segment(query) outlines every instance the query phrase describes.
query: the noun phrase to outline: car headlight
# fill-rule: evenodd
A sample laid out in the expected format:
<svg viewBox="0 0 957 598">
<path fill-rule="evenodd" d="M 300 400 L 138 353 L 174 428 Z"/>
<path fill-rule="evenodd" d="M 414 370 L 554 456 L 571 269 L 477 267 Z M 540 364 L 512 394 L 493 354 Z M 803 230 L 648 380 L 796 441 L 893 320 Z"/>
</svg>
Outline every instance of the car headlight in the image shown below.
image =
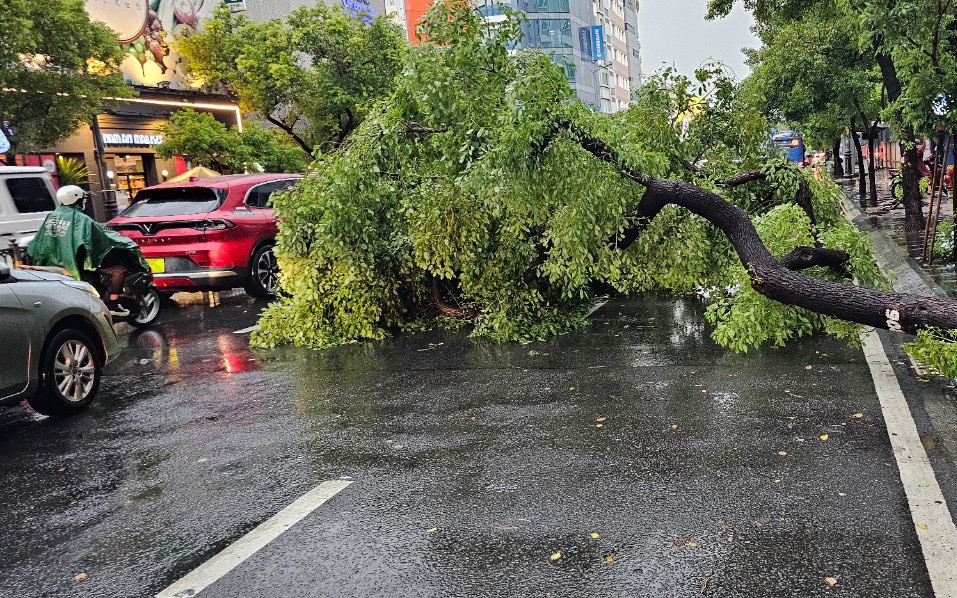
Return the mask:
<svg viewBox="0 0 957 598">
<path fill-rule="evenodd" d="M 70 280 L 68 281 L 60 281 L 65 285 L 85 291 L 97 297 L 100 297 L 100 294 L 95 287 L 90 284 L 86 282 L 80 281 Z"/>
</svg>

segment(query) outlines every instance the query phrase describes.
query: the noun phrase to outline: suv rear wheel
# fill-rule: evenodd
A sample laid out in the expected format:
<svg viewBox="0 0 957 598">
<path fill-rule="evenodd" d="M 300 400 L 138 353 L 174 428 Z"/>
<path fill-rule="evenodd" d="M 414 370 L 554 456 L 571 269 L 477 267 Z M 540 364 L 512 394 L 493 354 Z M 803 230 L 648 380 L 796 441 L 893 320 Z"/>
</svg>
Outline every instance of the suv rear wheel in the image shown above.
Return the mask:
<svg viewBox="0 0 957 598">
<path fill-rule="evenodd" d="M 267 298 L 275 296 L 278 279 L 279 269 L 273 245 L 264 245 L 255 251 L 251 260 L 250 273 L 245 286 L 246 292 L 251 296 L 257 298 Z"/>
<path fill-rule="evenodd" d="M 56 334 L 50 341 L 43 353 L 41 360 L 41 387 L 38 393 L 27 400 L 32 408 L 41 414 L 57 417 L 63 417 L 76 414 L 88 408 L 95 397 L 101 382 L 103 364 L 96 345 L 85 333 L 74 329 L 67 329 Z"/>
</svg>

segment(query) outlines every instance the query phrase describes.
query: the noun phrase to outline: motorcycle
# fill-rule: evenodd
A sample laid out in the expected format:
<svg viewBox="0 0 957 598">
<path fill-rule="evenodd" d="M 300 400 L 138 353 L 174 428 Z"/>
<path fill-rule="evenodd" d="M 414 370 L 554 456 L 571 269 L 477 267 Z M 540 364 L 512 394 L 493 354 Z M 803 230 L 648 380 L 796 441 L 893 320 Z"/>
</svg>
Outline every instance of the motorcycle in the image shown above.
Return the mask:
<svg viewBox="0 0 957 598">
<path fill-rule="evenodd" d="M 130 312 L 128 316 L 114 317 L 114 322 L 126 322 L 137 328 L 146 328 L 153 324 L 158 318 L 161 312 L 162 304 L 161 295 L 155 286 L 152 273 L 148 271 L 137 270 L 128 271 L 124 279 L 123 290 L 117 301 L 123 307 Z M 102 297 L 108 296 L 111 284 L 110 276 L 93 272 L 86 276 L 82 276 L 83 281 L 92 285 Z M 51 266 L 37 266 L 23 265 L 22 269 L 50 272 L 67 276 L 73 278 L 68 271 L 62 268 Z"/>
</svg>

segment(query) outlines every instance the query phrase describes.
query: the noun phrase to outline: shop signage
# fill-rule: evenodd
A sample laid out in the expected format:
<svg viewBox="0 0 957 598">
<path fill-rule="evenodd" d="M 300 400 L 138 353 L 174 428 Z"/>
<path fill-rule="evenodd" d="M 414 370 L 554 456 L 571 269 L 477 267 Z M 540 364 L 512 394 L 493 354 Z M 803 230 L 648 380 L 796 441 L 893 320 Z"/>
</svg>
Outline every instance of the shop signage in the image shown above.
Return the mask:
<svg viewBox="0 0 957 598">
<path fill-rule="evenodd" d="M 242 12 L 246 11 L 246 4 L 245 0 L 224 0 L 224 2 L 233 14 L 234 13 Z"/>
<path fill-rule="evenodd" d="M 361 18 L 364 22 L 371 22 L 374 12 L 368 1 L 369 0 L 341 0 L 342 6 L 349 10 L 353 11 L 357 17 Z"/>
<path fill-rule="evenodd" d="M 146 135 L 130 133 L 105 133 L 101 135 L 104 145 L 111 146 L 154 146 L 163 143 L 164 139 L 163 135 Z"/>
<path fill-rule="evenodd" d="M 604 34 L 602 25 L 596 25 L 591 27 L 591 36 L 592 56 L 595 62 L 605 61 L 606 57 Z"/>
<path fill-rule="evenodd" d="M 579 27 L 579 37 L 580 49 L 584 57 L 591 58 L 592 54 L 591 41 L 591 27 Z"/>
</svg>

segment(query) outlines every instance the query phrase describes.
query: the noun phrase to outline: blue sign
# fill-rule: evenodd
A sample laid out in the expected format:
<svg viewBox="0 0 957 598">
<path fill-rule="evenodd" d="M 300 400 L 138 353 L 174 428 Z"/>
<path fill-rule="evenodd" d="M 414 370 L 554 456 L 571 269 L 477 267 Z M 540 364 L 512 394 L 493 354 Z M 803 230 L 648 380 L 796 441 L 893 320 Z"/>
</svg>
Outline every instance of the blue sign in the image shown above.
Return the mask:
<svg viewBox="0 0 957 598">
<path fill-rule="evenodd" d="M 591 27 L 581 27 L 579 30 L 579 36 L 580 48 L 583 55 L 585 57 L 591 58 L 592 54 L 591 39 Z"/>
<path fill-rule="evenodd" d="M 595 62 L 604 61 L 606 58 L 605 43 L 603 29 L 603 25 L 596 25 L 591 27 L 591 34 L 592 56 Z"/>
<path fill-rule="evenodd" d="M 368 23 L 373 21 L 374 11 L 370 5 L 368 0 L 341 0 L 341 4 L 347 9 L 353 11 L 354 14 L 362 20 Z"/>
</svg>

